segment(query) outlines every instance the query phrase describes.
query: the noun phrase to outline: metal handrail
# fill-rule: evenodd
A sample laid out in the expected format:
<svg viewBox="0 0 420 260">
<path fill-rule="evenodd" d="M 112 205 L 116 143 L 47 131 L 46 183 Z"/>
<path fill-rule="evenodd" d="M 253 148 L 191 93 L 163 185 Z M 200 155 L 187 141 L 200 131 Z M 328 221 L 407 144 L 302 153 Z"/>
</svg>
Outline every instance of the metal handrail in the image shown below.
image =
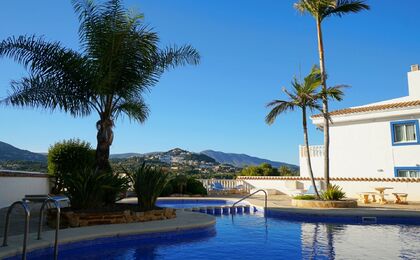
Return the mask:
<svg viewBox="0 0 420 260">
<path fill-rule="evenodd" d="M 38 228 L 38 235 L 37 239 L 41 241 L 42 225 L 44 210 L 45 206 L 50 202 L 54 203 L 56 210 L 57 208 L 56 219 L 55 241 L 54 243 L 54 259 L 58 259 L 58 237 L 60 225 L 60 223 L 61 207 L 59 201 L 64 201 L 69 199 L 67 198 L 57 199 L 50 197 L 45 200 L 42 205 L 40 209 L 39 223 Z"/>
<path fill-rule="evenodd" d="M 23 208 L 25 212 L 25 219 L 24 236 L 22 252 L 22 259 L 25 260 L 26 258 L 26 251 L 28 238 L 29 228 L 30 213 L 30 209 L 26 202 L 22 201 L 17 201 L 12 204 L 11 205 L 8 210 L 6 216 L 6 220 L 4 232 L 4 237 L 2 246 L 8 246 L 7 242 L 9 226 L 10 222 L 10 215 L 13 209 L 16 205 L 21 205 Z"/>
<path fill-rule="evenodd" d="M 264 210 L 266 213 L 267 207 L 267 200 L 268 196 L 266 191 L 262 189 L 260 189 L 250 194 L 243 197 L 232 205 L 231 207 L 233 207 L 237 204 L 250 197 L 261 191 L 264 192 L 265 196 L 265 205 Z"/>
</svg>

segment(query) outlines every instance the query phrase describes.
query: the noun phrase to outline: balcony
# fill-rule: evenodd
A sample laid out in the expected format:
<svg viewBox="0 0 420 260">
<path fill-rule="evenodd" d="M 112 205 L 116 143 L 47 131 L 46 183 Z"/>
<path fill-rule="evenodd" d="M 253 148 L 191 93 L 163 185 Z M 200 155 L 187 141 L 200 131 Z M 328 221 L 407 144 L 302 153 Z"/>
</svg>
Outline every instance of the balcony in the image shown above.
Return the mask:
<svg viewBox="0 0 420 260">
<path fill-rule="evenodd" d="M 309 151 L 311 158 L 323 157 L 324 155 L 324 146 L 322 145 L 316 145 L 312 146 L 309 146 Z M 299 146 L 299 154 L 301 158 L 306 158 L 306 146 Z"/>
</svg>

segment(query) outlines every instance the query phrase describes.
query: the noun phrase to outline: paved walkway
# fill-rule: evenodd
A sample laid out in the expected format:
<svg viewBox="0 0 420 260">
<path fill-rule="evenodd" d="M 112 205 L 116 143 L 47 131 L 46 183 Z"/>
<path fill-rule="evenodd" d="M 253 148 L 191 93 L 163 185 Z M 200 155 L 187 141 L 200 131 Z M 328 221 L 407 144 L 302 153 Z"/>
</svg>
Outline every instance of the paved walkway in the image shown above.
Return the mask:
<svg viewBox="0 0 420 260">
<path fill-rule="evenodd" d="M 23 234 L 24 230 L 24 224 L 25 220 L 24 215 L 25 217 L 24 210 L 20 206 L 16 206 L 13 210 L 10 217 L 9 236 L 17 235 L 19 234 Z M 31 212 L 29 228 L 31 233 L 37 232 L 39 221 L 39 213 L 41 205 L 40 203 L 34 204 L 31 203 L 30 206 Z M 5 223 L 5 220 L 8 208 L 2 208 L 0 211 L 0 238 L 3 239 Z M 50 230 L 50 228 L 44 225 L 42 230 Z"/>
</svg>

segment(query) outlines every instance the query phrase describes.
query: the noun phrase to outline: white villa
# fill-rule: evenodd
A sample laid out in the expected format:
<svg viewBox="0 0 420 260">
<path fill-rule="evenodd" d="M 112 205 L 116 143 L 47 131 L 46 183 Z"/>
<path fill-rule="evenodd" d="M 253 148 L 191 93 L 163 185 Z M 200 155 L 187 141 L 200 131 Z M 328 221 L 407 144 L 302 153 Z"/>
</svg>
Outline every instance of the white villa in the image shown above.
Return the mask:
<svg viewBox="0 0 420 260">
<path fill-rule="evenodd" d="M 408 200 L 420 201 L 420 136 L 419 131 L 420 109 L 420 70 L 419 65 L 413 65 L 408 75 L 409 96 L 408 96 L 357 107 L 353 107 L 330 112 L 332 120 L 330 128 L 330 179 L 332 184 L 336 184 L 342 187 L 348 197 L 357 198 L 361 192 L 375 192 L 375 188 L 380 187 L 393 188 L 387 192 L 389 200 L 393 198 L 392 193 L 408 193 Z M 285 194 L 292 195 L 299 191 L 307 190 L 311 184 L 307 167 L 304 147 L 300 146 L 299 152 L 300 170 L 300 177 L 252 176 L 241 176 L 237 178 L 258 189 L 264 189 Z M 310 151 L 314 175 L 318 183 L 323 180 L 324 172 L 324 157 L 322 144 L 315 146 L 310 146 Z M 322 130 L 323 120 L 322 115 L 316 115 L 311 117 L 313 123 Z"/>
<path fill-rule="evenodd" d="M 343 109 L 331 112 L 332 123 L 330 129 L 330 177 L 390 178 L 395 177 L 420 177 L 420 143 L 419 130 L 420 108 L 420 70 L 419 65 L 412 65 L 411 70 L 408 74 L 408 96 L 362 106 Z M 314 177 L 323 177 L 323 146 L 311 146 L 310 151 L 313 164 Z M 309 176 L 303 146 L 300 146 L 300 172 L 302 177 Z M 319 114 L 311 117 L 313 123 L 322 130 L 323 119 Z"/>
</svg>

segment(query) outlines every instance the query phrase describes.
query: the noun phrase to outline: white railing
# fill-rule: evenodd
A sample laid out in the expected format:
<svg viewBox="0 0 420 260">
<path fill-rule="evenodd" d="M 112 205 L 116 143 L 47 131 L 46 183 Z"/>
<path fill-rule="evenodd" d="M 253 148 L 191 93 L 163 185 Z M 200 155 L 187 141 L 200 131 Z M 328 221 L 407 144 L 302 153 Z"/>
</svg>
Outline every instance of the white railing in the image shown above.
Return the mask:
<svg viewBox="0 0 420 260">
<path fill-rule="evenodd" d="M 323 157 L 324 155 L 324 146 L 322 145 L 317 145 L 313 146 L 309 146 L 309 152 L 311 157 Z M 299 146 L 299 151 L 300 157 L 306 158 L 306 146 Z"/>
<path fill-rule="evenodd" d="M 254 186 L 250 184 L 243 180 L 237 179 L 199 179 L 199 181 L 203 183 L 203 185 L 207 190 L 211 190 L 211 187 L 216 183 L 220 183 L 223 187 L 223 188 L 227 190 L 232 189 L 238 189 L 238 187 L 243 191 L 249 194 L 251 189 L 255 188 Z"/>
</svg>

